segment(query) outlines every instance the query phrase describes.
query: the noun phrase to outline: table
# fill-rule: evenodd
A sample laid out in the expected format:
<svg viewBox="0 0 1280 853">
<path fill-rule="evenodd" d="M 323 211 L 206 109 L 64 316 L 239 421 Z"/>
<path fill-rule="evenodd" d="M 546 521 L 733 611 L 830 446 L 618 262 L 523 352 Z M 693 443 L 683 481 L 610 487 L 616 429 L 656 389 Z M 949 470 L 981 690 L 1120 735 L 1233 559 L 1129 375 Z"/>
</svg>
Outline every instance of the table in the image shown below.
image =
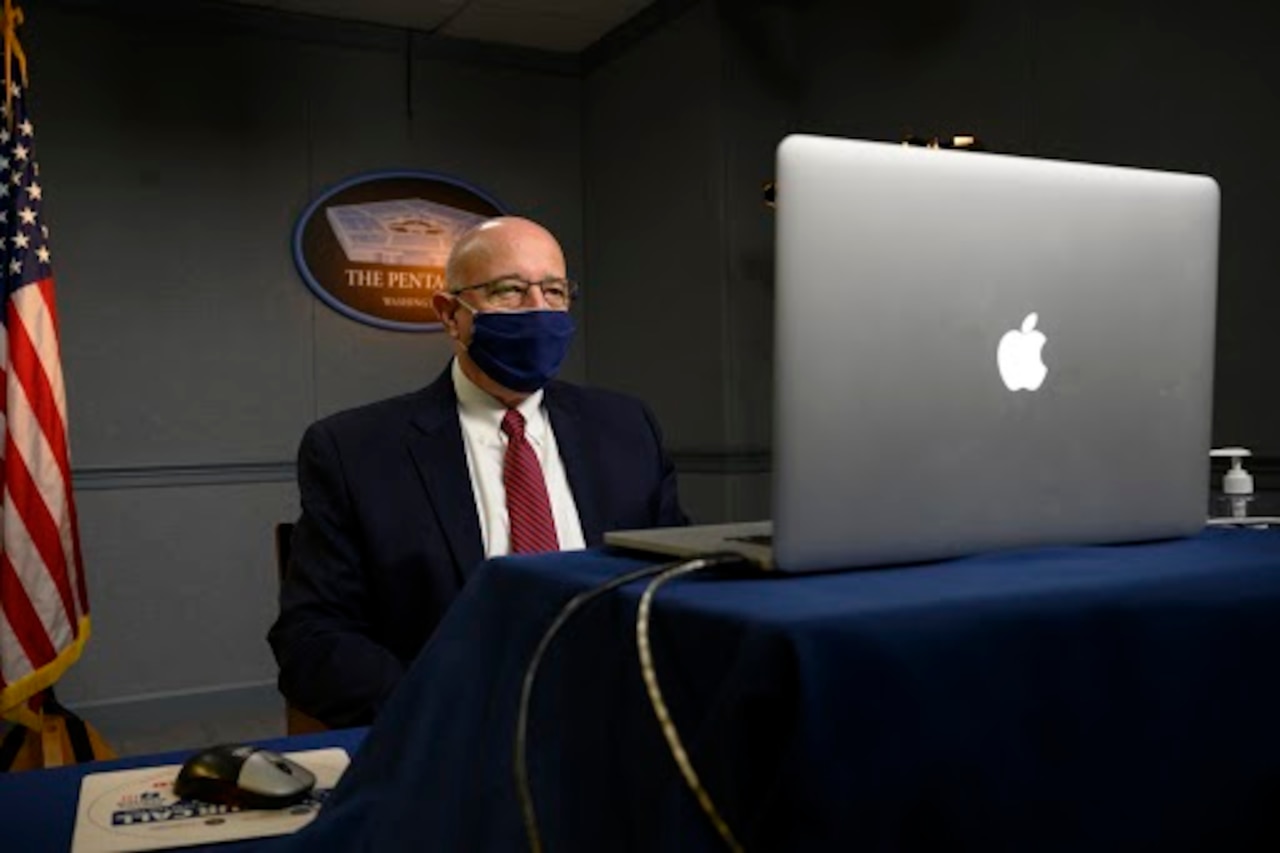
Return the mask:
<svg viewBox="0 0 1280 853">
<path fill-rule="evenodd" d="M 0 774 L 0 850 L 15 853 L 66 853 L 71 847 L 81 780 L 86 774 L 139 767 L 182 763 L 195 750 L 186 750 L 153 755 L 132 757 L 50 769 Z M 260 741 L 261 745 L 281 752 L 340 747 L 354 754 L 365 734 L 366 729 L 348 729 L 301 736 Z M 244 842 L 181 848 L 186 851 L 215 850 L 219 853 L 259 850 L 278 842 L 278 837 Z"/>
<path fill-rule="evenodd" d="M 1185 540 L 1122 546 L 1026 550 L 901 568 L 792 577 L 697 576 L 667 585 L 657 599 L 652 625 L 658 674 L 694 765 L 735 833 L 748 851 L 1135 851 L 1280 849 L 1280 531 L 1211 530 Z M 314 824 L 281 843 L 280 850 L 380 850 L 509 851 L 526 849 L 512 781 L 512 734 L 521 675 L 536 641 L 565 600 L 645 562 L 634 555 L 589 551 L 489 561 L 478 570 L 371 730 L 343 780 Z M 646 699 L 636 661 L 634 619 L 641 583 L 610 593 L 568 625 L 544 662 L 533 705 L 529 752 L 534 794 L 547 851 L 724 850 L 680 780 Z"/>
</svg>

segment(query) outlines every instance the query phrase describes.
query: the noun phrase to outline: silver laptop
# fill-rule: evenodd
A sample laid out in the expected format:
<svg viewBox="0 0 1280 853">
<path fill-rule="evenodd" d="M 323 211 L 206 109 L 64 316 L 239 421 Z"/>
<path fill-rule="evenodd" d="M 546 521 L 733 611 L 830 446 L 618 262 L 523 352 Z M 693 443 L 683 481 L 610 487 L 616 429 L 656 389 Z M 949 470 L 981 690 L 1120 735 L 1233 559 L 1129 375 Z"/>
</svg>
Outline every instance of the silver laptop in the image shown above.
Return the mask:
<svg viewBox="0 0 1280 853">
<path fill-rule="evenodd" d="M 1219 209 L 1218 184 L 1203 176 L 808 136 L 789 136 L 777 150 L 775 385 L 772 522 L 608 533 L 606 543 L 676 555 L 733 549 L 767 567 L 796 572 L 921 561 L 1022 546 L 1124 542 L 1190 535 L 1205 524 L 1208 489 Z M 772 533 L 771 547 L 752 539 Z"/>
</svg>

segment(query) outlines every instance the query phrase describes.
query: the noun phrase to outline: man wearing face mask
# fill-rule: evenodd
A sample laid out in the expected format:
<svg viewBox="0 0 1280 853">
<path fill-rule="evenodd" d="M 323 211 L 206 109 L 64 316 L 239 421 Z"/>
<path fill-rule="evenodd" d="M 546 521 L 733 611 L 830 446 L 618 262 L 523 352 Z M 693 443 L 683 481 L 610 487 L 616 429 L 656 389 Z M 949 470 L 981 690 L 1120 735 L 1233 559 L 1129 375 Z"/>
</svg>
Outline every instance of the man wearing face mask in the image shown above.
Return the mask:
<svg viewBox="0 0 1280 853">
<path fill-rule="evenodd" d="M 453 343 L 455 356 L 437 380 L 418 392 L 333 415 L 310 426 L 301 444 L 297 466 L 302 514 L 295 528 L 288 574 L 280 595 L 280 613 L 268 636 L 280 668 L 279 688 L 294 706 L 332 727 L 369 724 L 477 565 L 491 556 L 598 546 L 605 530 L 687 524 L 678 502 L 675 473 L 650 410 L 634 398 L 554 380 L 575 331 L 569 309 L 576 294 L 559 244 L 549 232 L 529 219 L 503 217 L 486 221 L 458 239 L 447 263 L 446 290 L 433 296 L 434 307 Z"/>
</svg>

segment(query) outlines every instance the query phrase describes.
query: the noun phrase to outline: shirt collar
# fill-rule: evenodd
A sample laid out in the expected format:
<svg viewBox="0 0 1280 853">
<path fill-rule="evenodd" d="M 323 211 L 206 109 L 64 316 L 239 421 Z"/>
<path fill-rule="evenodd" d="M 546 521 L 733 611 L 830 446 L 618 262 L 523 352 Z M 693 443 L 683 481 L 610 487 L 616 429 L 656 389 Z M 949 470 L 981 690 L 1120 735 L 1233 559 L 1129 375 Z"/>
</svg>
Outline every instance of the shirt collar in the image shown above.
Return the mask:
<svg viewBox="0 0 1280 853">
<path fill-rule="evenodd" d="M 462 370 L 458 361 L 455 357 L 450 370 L 460 410 L 463 416 L 474 423 L 482 424 L 495 439 L 501 434 L 501 423 L 506 411 L 505 406 L 473 382 Z M 542 407 L 544 391 L 540 389 L 527 396 L 516 408 L 526 419 L 526 437 L 537 446 L 545 439 L 546 420 Z"/>
</svg>

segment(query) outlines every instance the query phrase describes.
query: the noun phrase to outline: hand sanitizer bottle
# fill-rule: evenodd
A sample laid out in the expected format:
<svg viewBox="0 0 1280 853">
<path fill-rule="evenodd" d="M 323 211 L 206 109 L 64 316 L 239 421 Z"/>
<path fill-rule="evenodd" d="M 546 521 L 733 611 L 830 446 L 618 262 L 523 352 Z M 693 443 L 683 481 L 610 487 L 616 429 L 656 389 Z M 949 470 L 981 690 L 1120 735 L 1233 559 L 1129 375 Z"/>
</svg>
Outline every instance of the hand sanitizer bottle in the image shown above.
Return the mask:
<svg viewBox="0 0 1280 853">
<path fill-rule="evenodd" d="M 1251 451 L 1242 447 L 1225 447 L 1210 450 L 1211 458 L 1227 458 L 1231 460 L 1229 468 L 1223 476 L 1222 485 L 1222 503 L 1229 518 L 1248 518 L 1249 505 L 1254 495 L 1253 477 L 1243 466 L 1242 459 L 1251 456 Z"/>
</svg>

